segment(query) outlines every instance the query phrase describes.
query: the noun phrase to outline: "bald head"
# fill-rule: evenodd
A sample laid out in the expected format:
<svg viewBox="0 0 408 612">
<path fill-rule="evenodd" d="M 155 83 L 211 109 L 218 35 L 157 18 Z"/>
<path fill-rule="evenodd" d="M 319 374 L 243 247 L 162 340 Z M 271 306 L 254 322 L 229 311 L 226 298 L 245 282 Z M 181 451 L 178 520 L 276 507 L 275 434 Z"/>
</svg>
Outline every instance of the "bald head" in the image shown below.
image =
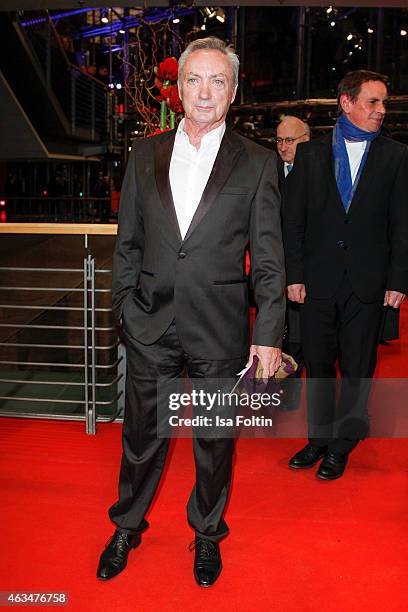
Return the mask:
<svg viewBox="0 0 408 612">
<path fill-rule="evenodd" d="M 278 153 L 284 162 L 291 164 L 293 164 L 295 157 L 297 144 L 300 142 L 305 142 L 310 140 L 310 128 L 305 122 L 296 117 L 287 115 L 283 117 L 277 128 L 277 147 Z"/>
</svg>

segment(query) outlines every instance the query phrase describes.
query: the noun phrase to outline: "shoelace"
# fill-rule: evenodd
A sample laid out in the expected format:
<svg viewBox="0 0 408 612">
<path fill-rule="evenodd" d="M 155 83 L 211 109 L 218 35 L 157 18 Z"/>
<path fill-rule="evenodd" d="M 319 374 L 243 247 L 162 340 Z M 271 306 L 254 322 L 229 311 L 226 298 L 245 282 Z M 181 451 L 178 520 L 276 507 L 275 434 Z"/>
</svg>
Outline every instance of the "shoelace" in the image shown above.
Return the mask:
<svg viewBox="0 0 408 612">
<path fill-rule="evenodd" d="M 214 557 L 216 552 L 216 548 L 214 544 L 209 540 L 203 539 L 199 539 L 191 542 L 189 546 L 190 551 L 196 549 L 197 555 L 210 559 Z"/>
<path fill-rule="evenodd" d="M 128 535 L 118 531 L 112 536 L 109 539 L 106 544 L 106 547 L 110 545 L 111 543 L 116 546 L 120 548 L 127 547 L 128 545 Z"/>
<path fill-rule="evenodd" d="M 325 462 L 328 463 L 336 465 L 337 464 L 342 461 L 343 461 L 343 458 L 340 456 L 336 454 L 332 453 L 328 453 L 325 458 Z"/>
<path fill-rule="evenodd" d="M 305 454 L 309 455 L 313 455 L 316 451 L 316 450 L 313 446 L 309 444 L 307 449 L 305 449 Z"/>
</svg>

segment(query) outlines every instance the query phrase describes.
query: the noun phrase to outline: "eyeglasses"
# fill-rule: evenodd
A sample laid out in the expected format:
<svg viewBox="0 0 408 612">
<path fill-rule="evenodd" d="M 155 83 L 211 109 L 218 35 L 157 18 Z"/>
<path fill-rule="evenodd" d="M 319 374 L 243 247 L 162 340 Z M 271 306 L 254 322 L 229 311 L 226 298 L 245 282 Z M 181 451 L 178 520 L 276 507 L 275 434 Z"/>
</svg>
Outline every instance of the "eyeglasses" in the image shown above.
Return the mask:
<svg viewBox="0 0 408 612">
<path fill-rule="evenodd" d="M 302 137 L 306 135 L 306 133 L 304 133 L 296 138 L 290 137 L 283 138 L 277 137 L 274 139 L 276 144 L 280 146 L 284 143 L 288 145 L 292 145 L 295 141 Z"/>
</svg>

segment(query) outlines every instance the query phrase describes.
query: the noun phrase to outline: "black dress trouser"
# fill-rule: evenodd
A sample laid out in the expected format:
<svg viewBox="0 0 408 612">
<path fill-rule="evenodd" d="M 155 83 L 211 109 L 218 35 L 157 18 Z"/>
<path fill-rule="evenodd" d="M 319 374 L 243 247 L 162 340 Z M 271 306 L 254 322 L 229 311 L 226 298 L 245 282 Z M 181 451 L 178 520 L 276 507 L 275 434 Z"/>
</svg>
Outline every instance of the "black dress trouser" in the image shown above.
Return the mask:
<svg viewBox="0 0 408 612">
<path fill-rule="evenodd" d="M 383 300 L 364 304 L 353 291 L 348 277 L 345 273 L 341 284 L 333 297 L 326 299 L 318 299 L 307 296 L 301 311 L 302 339 L 307 378 L 307 390 L 309 441 L 318 446 L 328 446 L 329 451 L 346 454 L 356 446 L 359 440 L 366 437 L 369 427 L 367 406 L 371 379 L 375 371 L 378 341 L 384 314 Z M 336 400 L 336 363 L 337 359 L 342 380 L 339 396 Z"/>
<path fill-rule="evenodd" d="M 193 358 L 184 351 L 177 334 L 174 322 L 161 338 L 152 345 L 144 345 L 125 334 L 127 367 L 125 413 L 122 437 L 123 450 L 119 481 L 119 500 L 109 509 L 109 516 L 121 531 L 128 533 L 142 532 L 148 525 L 145 516 L 159 483 L 164 466 L 169 445 L 169 438 L 157 438 L 157 381 L 181 379 L 186 371 L 190 378 L 218 379 L 227 378 L 232 379 L 245 365 L 248 355 L 244 355 L 238 359 L 213 361 Z M 230 489 L 234 443 L 232 438 L 217 439 L 193 437 L 193 447 L 196 470 L 196 482 L 191 493 L 187 508 L 188 521 L 195 531 L 197 536 L 217 541 L 228 534 L 228 528 L 223 516 Z"/>
</svg>

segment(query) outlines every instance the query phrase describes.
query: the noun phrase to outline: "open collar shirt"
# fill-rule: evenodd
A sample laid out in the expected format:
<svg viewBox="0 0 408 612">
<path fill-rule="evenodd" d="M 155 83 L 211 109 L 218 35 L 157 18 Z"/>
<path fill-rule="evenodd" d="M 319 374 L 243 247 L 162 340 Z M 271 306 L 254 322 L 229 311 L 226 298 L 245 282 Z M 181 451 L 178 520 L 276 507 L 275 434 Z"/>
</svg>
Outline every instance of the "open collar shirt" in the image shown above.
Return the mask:
<svg viewBox="0 0 408 612">
<path fill-rule="evenodd" d="M 182 239 L 184 239 L 203 194 L 205 188 L 208 181 L 226 129 L 225 123 L 205 134 L 202 139 L 198 150 L 190 143 L 188 135 L 184 130 L 184 118 L 179 124 L 176 135 L 170 165 L 169 176 L 172 195 Z"/>
</svg>

